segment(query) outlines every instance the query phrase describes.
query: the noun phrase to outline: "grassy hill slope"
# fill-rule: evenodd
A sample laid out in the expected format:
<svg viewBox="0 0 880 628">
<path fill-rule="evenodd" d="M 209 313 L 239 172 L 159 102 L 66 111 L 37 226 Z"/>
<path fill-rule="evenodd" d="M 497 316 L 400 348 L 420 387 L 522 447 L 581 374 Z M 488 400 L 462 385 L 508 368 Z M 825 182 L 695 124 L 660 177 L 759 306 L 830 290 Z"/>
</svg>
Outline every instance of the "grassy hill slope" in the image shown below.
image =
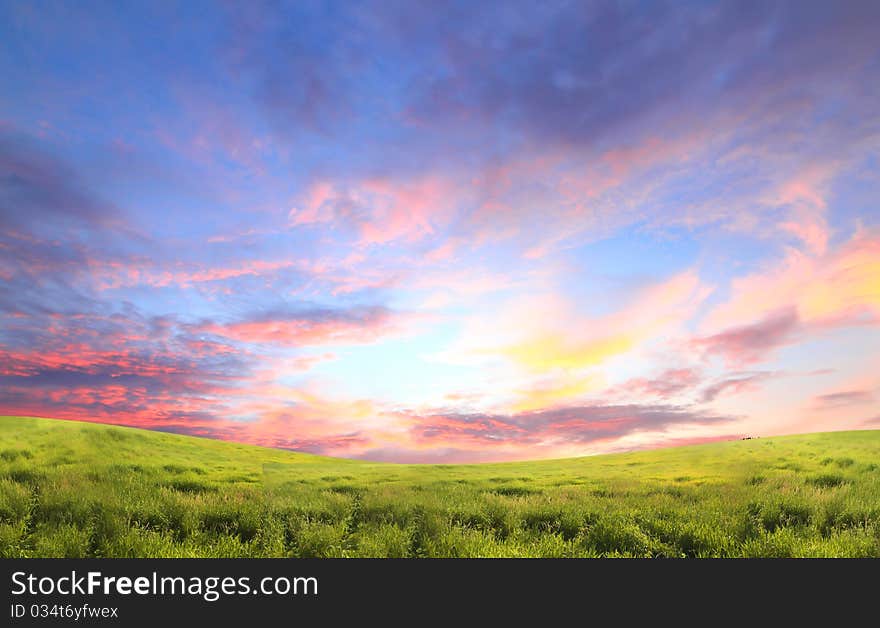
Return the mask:
<svg viewBox="0 0 880 628">
<path fill-rule="evenodd" d="M 0 556 L 223 556 L 869 556 L 880 557 L 880 431 L 843 432 L 770 438 L 565 460 L 477 465 L 398 465 L 350 461 L 135 429 L 46 419 L 0 417 Z"/>
</svg>

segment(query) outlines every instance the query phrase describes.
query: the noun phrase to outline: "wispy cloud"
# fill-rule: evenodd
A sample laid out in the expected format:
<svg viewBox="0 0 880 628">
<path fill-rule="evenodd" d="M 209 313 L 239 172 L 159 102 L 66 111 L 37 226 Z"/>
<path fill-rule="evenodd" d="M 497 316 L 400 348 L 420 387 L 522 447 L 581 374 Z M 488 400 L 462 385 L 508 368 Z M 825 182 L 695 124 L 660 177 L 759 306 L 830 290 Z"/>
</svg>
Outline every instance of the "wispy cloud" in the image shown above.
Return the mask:
<svg viewBox="0 0 880 628">
<path fill-rule="evenodd" d="M 769 372 L 759 372 L 730 373 L 730 375 L 711 384 L 702 390 L 702 401 L 707 402 L 713 401 L 719 397 L 754 390 L 762 382 L 777 376 L 777 373 Z"/>
<path fill-rule="evenodd" d="M 495 414 L 469 414 L 447 413 L 418 416 L 412 429 L 417 441 L 438 441 L 472 446 L 496 443 L 509 443 L 534 445 L 557 441 L 579 444 L 607 441 L 641 431 L 661 431 L 678 424 L 711 425 L 727 422 L 731 418 L 675 406 L 653 406 L 623 405 L 619 406 L 575 406 L 505 415 Z"/>
<path fill-rule="evenodd" d="M 359 306 L 346 309 L 308 308 L 260 312 L 229 323 L 205 322 L 199 324 L 194 328 L 198 332 L 246 343 L 267 343 L 292 346 L 323 345 L 371 342 L 380 336 L 396 330 L 394 313 L 382 306 Z"/>
<path fill-rule="evenodd" d="M 873 391 L 867 390 L 849 390 L 819 395 L 814 398 L 814 403 L 823 408 L 837 408 L 842 406 L 871 404 L 876 401 L 876 396 Z"/>
<path fill-rule="evenodd" d="M 720 355 L 733 365 L 742 365 L 760 361 L 771 351 L 793 340 L 793 335 L 798 326 L 799 320 L 795 311 L 790 309 L 771 314 L 757 322 L 728 329 L 717 334 L 691 340 L 691 346 L 710 355 Z"/>
</svg>

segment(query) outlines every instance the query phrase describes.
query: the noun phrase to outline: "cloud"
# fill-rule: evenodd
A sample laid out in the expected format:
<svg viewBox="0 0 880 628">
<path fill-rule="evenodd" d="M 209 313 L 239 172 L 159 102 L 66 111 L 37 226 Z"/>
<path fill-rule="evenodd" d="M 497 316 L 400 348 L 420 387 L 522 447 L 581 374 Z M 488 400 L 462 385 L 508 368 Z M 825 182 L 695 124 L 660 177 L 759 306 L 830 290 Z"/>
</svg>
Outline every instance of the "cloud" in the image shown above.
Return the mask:
<svg viewBox="0 0 880 628">
<path fill-rule="evenodd" d="M 379 245 L 397 241 L 413 242 L 434 234 L 437 227 L 446 225 L 454 214 L 455 206 L 459 201 L 460 191 L 454 190 L 451 182 L 437 177 L 428 177 L 423 179 L 399 182 L 386 178 L 368 178 L 347 186 L 337 185 L 327 181 L 318 181 L 312 184 L 302 197 L 298 206 L 291 209 L 288 215 L 289 223 L 293 226 L 328 225 L 338 228 L 347 228 L 355 234 L 358 242 L 361 246 Z"/>
<path fill-rule="evenodd" d="M 788 309 L 770 315 L 755 323 L 730 328 L 710 336 L 692 339 L 689 344 L 692 348 L 708 355 L 719 355 L 725 358 L 733 366 L 758 362 L 765 358 L 767 354 L 777 348 L 794 341 L 794 333 L 798 329 L 799 319 L 794 309 Z"/>
<path fill-rule="evenodd" d="M 723 395 L 737 394 L 755 389 L 759 383 L 778 375 L 772 372 L 746 372 L 744 373 L 734 373 L 704 388 L 701 398 L 703 402 L 710 402 Z"/>
<path fill-rule="evenodd" d="M 643 7 L 520 6 L 488 3 L 480 7 L 446 7 L 449 16 L 438 25 L 434 9 L 396 4 L 369 11 L 353 6 L 331 21 L 316 7 L 283 8 L 269 4 L 226 8 L 231 25 L 218 56 L 231 83 L 253 98 L 272 127 L 279 154 L 300 153 L 305 171 L 286 224 L 312 229 L 329 238 L 350 237 L 364 247 L 429 242 L 438 255 L 448 255 L 450 238 L 476 247 L 514 240 L 523 259 L 539 260 L 638 223 L 657 229 L 708 225 L 750 229 L 757 234 L 782 230 L 815 252 L 825 249 L 830 235 L 824 198 L 837 176 L 870 142 L 872 99 L 855 85 L 871 83 L 873 7 L 843 12 L 814 3 L 796 12 L 783 2 L 744 10 L 734 2 L 722 2 L 697 9 L 666 5 Z M 252 110 L 222 118 L 253 119 Z M 215 135 L 233 125 L 215 124 Z"/>
<path fill-rule="evenodd" d="M 131 308 L 123 312 L 101 313 L 40 311 L 18 316 L 14 327 L 0 331 L 0 405 L 5 413 L 86 420 L 195 435 L 323 454 L 346 455 L 366 448 L 374 442 L 357 428 L 378 413 L 369 401 L 329 399 L 303 388 L 278 383 L 278 377 L 297 375 L 320 361 L 333 359 L 333 354 L 284 354 L 274 357 L 250 352 L 232 339 L 203 337 L 197 328 L 172 316 L 146 316 Z"/>
<path fill-rule="evenodd" d="M 821 168 L 813 166 L 792 179 L 785 181 L 780 187 L 777 195 L 772 201 L 789 209 L 791 219 L 779 225 L 782 229 L 791 233 L 804 244 L 807 250 L 817 255 L 825 255 L 830 235 L 826 217 L 827 197 L 833 172 L 831 168 Z"/>
<path fill-rule="evenodd" d="M 193 340 L 179 322 L 168 319 L 144 318 L 135 312 L 106 315 L 83 313 L 74 315 L 42 314 L 25 315 L 16 319 L 12 338 L 4 333 L 0 359 L 0 405 L 8 412 L 119 421 L 134 424 L 157 425 L 169 419 L 180 420 L 186 416 L 207 419 L 223 412 L 226 398 L 237 393 L 237 386 L 250 375 L 251 359 L 246 353 L 224 344 L 200 345 L 197 350 L 191 350 Z"/>
<path fill-rule="evenodd" d="M 105 194 L 101 183 L 73 166 L 73 159 L 66 155 L 62 156 L 60 144 L 37 139 L 13 127 L 0 124 L 0 276 L 5 282 L 20 284 L 31 297 L 38 286 L 46 291 L 45 301 L 52 304 L 58 294 L 75 292 L 71 286 L 77 283 L 87 286 L 92 282 L 91 268 L 120 266 L 133 256 L 133 251 L 148 250 L 151 256 L 157 254 L 157 245 L 136 227 L 127 211 Z"/>
<path fill-rule="evenodd" d="M 541 445 L 560 442 L 569 445 L 583 445 L 612 440 L 640 432 L 662 431 L 675 425 L 713 425 L 731 420 L 730 418 L 676 406 L 658 405 L 585 405 L 511 414 L 472 414 L 444 413 L 413 417 L 414 423 L 411 429 L 416 442 L 441 442 L 451 445 L 487 446 L 496 444 Z"/>
<path fill-rule="evenodd" d="M 531 144 L 603 144 L 631 129 L 659 128 L 658 121 L 677 120 L 681 126 L 712 111 L 761 113 L 793 106 L 789 92 L 796 78 L 801 102 L 819 99 L 826 84 L 867 73 L 875 51 L 871 44 L 877 9 L 867 2 L 843 9 L 814 1 L 798 7 L 780 1 L 745 8 L 735 1 L 685 7 L 674 3 L 649 6 L 483 3 L 478 6 L 444 6 L 444 19 L 438 21 L 436 7 L 397 2 L 370 9 L 352 6 L 329 21 L 321 9 L 307 5 L 288 8 L 257 2 L 226 8 L 227 30 L 217 57 L 224 60 L 229 77 L 248 89 L 281 134 L 291 137 L 307 133 L 348 140 L 363 139 L 363 122 L 396 131 L 400 162 L 430 163 L 431 154 L 449 160 L 471 148 L 493 146 L 522 137 Z M 358 144 L 349 140 L 347 149 L 358 150 Z"/>
<path fill-rule="evenodd" d="M 627 352 L 636 344 L 631 336 L 622 335 L 573 342 L 563 336 L 549 335 L 536 337 L 501 350 L 501 354 L 537 372 L 558 368 L 565 369 L 576 369 L 598 365 L 609 358 Z"/>
<path fill-rule="evenodd" d="M 644 220 L 656 226 L 748 222 L 763 213 L 800 240 L 822 247 L 822 210 L 802 221 L 810 196 L 798 195 L 797 180 L 825 190 L 827 180 L 811 161 L 836 158 L 854 144 L 841 136 L 865 137 L 865 133 L 839 120 L 867 120 L 870 99 L 857 97 L 840 77 L 870 77 L 872 21 L 877 11 L 866 7 L 844 12 L 814 4 L 796 12 L 783 3 L 745 10 L 732 1 L 694 9 L 668 5 L 642 7 L 520 6 L 489 3 L 479 7 L 446 7 L 447 18 L 438 24 L 434 9 L 393 4 L 374 11 L 351 7 L 333 21 L 313 7 L 283 8 L 264 4 L 228 8 L 225 17 L 235 24 L 218 56 L 231 81 L 252 96 L 273 126 L 277 141 L 302 154 L 309 170 L 288 221 L 336 235 L 348 231 L 364 245 L 410 242 L 436 237 L 435 250 L 445 252 L 444 234 L 483 244 L 517 237 L 522 256 L 535 260 Z M 730 157 L 745 150 L 763 165 L 758 176 Z M 846 110 L 840 117 L 823 116 L 830 93 L 846 95 L 834 101 Z M 736 189 L 743 206 L 728 211 L 715 201 L 722 192 L 728 205 Z M 320 139 L 345 149 L 345 159 L 334 150 L 310 149 Z M 777 206 L 791 201 L 791 212 L 780 220 Z M 697 169 L 707 179 L 695 185 L 690 174 Z"/>
<path fill-rule="evenodd" d="M 786 315 L 793 316 L 814 329 L 855 324 L 875 324 L 880 321 L 880 235 L 865 229 L 856 232 L 849 240 L 824 254 L 806 253 L 790 248 L 782 261 L 770 264 L 756 272 L 733 280 L 729 299 L 709 313 L 703 327 L 715 328 L 737 324 L 762 315 L 782 326 Z"/>
<path fill-rule="evenodd" d="M 192 268 L 181 270 L 178 265 L 169 269 L 164 269 L 148 259 L 104 262 L 98 261 L 88 262 L 96 289 L 112 289 L 142 285 L 160 288 L 165 287 L 186 288 L 193 285 L 215 282 L 223 282 L 244 277 L 253 277 L 267 279 L 281 272 L 301 265 L 292 260 L 245 260 L 233 265 L 223 265 L 211 267 Z"/>
<path fill-rule="evenodd" d="M 238 80 L 248 76 L 247 89 L 273 126 L 276 135 L 295 137 L 299 134 L 336 135 L 358 112 L 356 105 L 358 78 L 369 66 L 371 38 L 351 37 L 369 24 L 349 14 L 343 20 L 321 20 L 320 10 L 304 5 L 285 8 L 270 2 L 254 2 L 247 5 L 230 5 L 223 8 L 228 28 L 224 29 L 225 39 L 218 53 L 225 62 L 231 78 Z"/>
<path fill-rule="evenodd" d="M 677 396 L 690 391 L 697 387 L 702 381 L 702 374 L 693 368 L 679 368 L 677 369 L 667 369 L 655 378 L 632 378 L 615 388 L 623 394 L 638 395 L 647 395 L 664 399 Z"/>
<path fill-rule="evenodd" d="M 596 387 L 595 382 L 588 378 L 564 378 L 560 381 L 540 384 L 528 388 L 517 390 L 517 399 L 510 409 L 515 412 L 523 412 L 554 407 L 564 402 L 580 397 Z"/>
<path fill-rule="evenodd" d="M 819 395 L 813 399 L 815 405 L 824 409 L 837 408 L 845 406 L 868 404 L 875 402 L 875 396 L 872 390 L 847 390 L 838 392 Z"/>
<path fill-rule="evenodd" d="M 732 105 L 747 105 L 747 96 L 779 104 L 781 83 L 772 81 L 792 65 L 802 70 L 804 81 L 817 82 L 842 66 L 853 67 L 871 60 L 866 24 L 876 19 L 876 10 L 863 5 L 856 11 L 838 11 L 814 2 L 802 9 L 795 20 L 790 6 L 776 2 L 748 9 L 734 2 L 687 8 L 673 4 L 640 7 L 638 15 L 619 5 L 547 7 L 527 11 L 511 6 L 488 6 L 474 12 L 455 11 L 446 24 L 437 24 L 430 11 L 407 11 L 397 24 L 406 25 L 408 42 L 423 37 L 422 47 L 442 40 L 442 71 L 426 72 L 417 84 L 417 96 L 410 107 L 410 115 L 424 124 L 460 125 L 469 119 L 512 118 L 529 134 L 562 143 L 600 141 L 626 124 L 632 126 L 655 115 L 655 111 L 681 107 L 686 113 L 722 97 Z M 842 59 L 820 53 L 853 43 Z M 787 55 L 770 55 L 770 51 L 784 49 Z M 803 44 L 807 36 L 812 46 Z"/>
<path fill-rule="evenodd" d="M 703 284 L 695 272 L 686 271 L 661 282 L 643 288 L 616 311 L 601 317 L 589 317 L 576 312 L 569 301 L 558 295 L 539 297 L 532 300 L 518 299 L 511 304 L 510 312 L 492 313 L 492 317 L 469 333 L 476 337 L 463 339 L 461 353 L 502 357 L 532 373 L 545 373 L 558 370 L 578 370 L 596 367 L 615 357 L 637 350 L 644 343 L 673 332 L 685 322 L 712 290 Z M 494 346 L 487 346 L 487 339 L 495 339 Z"/>
<path fill-rule="evenodd" d="M 239 347 L 224 341 L 205 342 L 190 332 L 188 325 L 175 316 L 151 316 L 131 304 L 97 301 L 59 281 L 29 282 L 21 278 L 0 285 L 0 402 L 3 411 L 9 413 L 116 422 L 147 427 L 189 419 L 200 421 L 213 420 L 227 411 L 227 402 L 240 393 L 239 386 L 251 376 L 255 356 Z"/>
<path fill-rule="evenodd" d="M 375 462 L 383 462 L 413 464 L 465 464 L 491 462 L 498 462 L 518 459 L 518 454 L 507 452 L 463 449 L 451 447 L 413 448 L 388 446 L 390 447 L 371 448 L 352 456 L 353 458 Z"/>
<path fill-rule="evenodd" d="M 246 343 L 267 343 L 283 346 L 297 346 L 339 344 L 357 344 L 373 342 L 380 337 L 399 330 L 399 318 L 390 310 L 381 306 L 358 306 L 345 309 L 335 308 L 309 308 L 260 312 L 236 321 L 227 323 L 203 322 L 195 327 L 195 331 Z"/>
<path fill-rule="evenodd" d="M 38 145 L 22 136 L 7 131 L 0 127 L 0 225 L 8 228 L 14 225 L 26 228 L 44 228 L 49 224 L 54 226 L 74 222 L 96 225 L 108 224 L 114 217 L 116 209 L 110 204 L 101 200 L 89 189 L 69 165 L 41 149 Z"/>
<path fill-rule="evenodd" d="M 719 355 L 734 367 L 757 363 L 769 357 L 775 349 L 804 340 L 837 328 L 880 324 L 880 238 L 870 230 L 861 229 L 839 246 L 821 253 L 816 250 L 805 252 L 789 249 L 783 261 L 732 281 L 729 299 L 712 309 L 702 321 L 702 328 L 717 331 L 691 339 L 687 346 L 708 356 Z"/>
<path fill-rule="evenodd" d="M 411 464 L 462 464 L 515 461 L 522 459 L 521 449 L 505 449 L 501 444 L 488 449 L 484 446 L 474 449 L 434 446 L 426 447 L 391 447 L 371 448 L 352 456 L 357 459 L 372 461 Z M 734 433 L 729 434 L 671 438 L 660 433 L 651 443 L 611 445 L 602 448 L 603 453 L 629 452 L 646 448 L 687 446 L 722 441 L 738 440 L 743 435 Z M 528 445 L 529 459 L 554 458 L 559 457 L 559 450 L 552 447 Z M 566 451 L 566 455 L 574 455 L 570 452 Z"/>
<path fill-rule="evenodd" d="M 170 422 L 157 425 L 151 428 L 164 432 L 247 443 L 255 445 L 322 455 L 349 456 L 361 450 L 372 442 L 370 438 L 360 433 L 329 434 L 318 437 L 300 438 L 278 434 L 257 435 L 252 432 L 252 424 L 219 419 L 206 421 L 181 415 L 176 422 Z"/>
</svg>

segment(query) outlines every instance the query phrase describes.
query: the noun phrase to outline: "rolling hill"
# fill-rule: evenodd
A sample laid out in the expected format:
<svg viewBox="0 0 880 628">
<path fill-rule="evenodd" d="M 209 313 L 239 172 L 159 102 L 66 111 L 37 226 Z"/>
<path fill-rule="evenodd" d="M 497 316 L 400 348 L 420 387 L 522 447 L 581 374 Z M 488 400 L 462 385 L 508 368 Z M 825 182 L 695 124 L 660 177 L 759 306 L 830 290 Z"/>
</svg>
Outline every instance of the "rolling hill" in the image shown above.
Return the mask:
<svg viewBox="0 0 880 628">
<path fill-rule="evenodd" d="M 464 557 L 468 556 L 579 557 L 620 556 L 655 557 L 820 556 L 880 557 L 880 431 L 837 432 L 738 441 L 563 460 L 473 465 L 403 465 L 344 460 L 212 440 L 96 424 L 18 417 L 0 417 L 0 557 L 245 557 Z"/>
</svg>

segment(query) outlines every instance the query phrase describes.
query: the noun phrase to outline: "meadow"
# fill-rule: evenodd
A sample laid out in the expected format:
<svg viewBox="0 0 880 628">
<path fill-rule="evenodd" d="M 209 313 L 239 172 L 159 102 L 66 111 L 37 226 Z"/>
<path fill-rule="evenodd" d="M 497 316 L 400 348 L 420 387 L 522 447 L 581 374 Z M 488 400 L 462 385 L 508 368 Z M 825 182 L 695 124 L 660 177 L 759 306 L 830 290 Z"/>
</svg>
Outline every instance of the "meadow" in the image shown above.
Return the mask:
<svg viewBox="0 0 880 628">
<path fill-rule="evenodd" d="M 474 465 L 402 465 L 345 460 L 129 428 L 45 419 L 0 416 L 0 557 L 880 557 L 880 431 L 841 432 L 767 438 L 562 460 Z"/>
</svg>

